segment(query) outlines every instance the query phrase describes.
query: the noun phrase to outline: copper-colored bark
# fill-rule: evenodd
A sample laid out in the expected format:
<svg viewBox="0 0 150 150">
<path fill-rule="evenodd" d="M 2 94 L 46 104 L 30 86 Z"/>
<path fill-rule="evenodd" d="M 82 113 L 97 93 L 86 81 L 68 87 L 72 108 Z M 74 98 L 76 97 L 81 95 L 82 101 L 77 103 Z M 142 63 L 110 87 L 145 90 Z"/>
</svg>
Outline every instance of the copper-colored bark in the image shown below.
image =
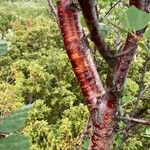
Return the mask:
<svg viewBox="0 0 150 150">
<path fill-rule="evenodd" d="M 78 12 L 77 8 L 73 5 L 66 5 L 63 0 L 58 6 L 59 22 L 64 42 L 65 47 L 70 60 L 74 71 L 76 76 L 77 77 L 88 106 L 90 112 L 92 123 L 93 131 L 93 135 L 91 139 L 91 150 L 108 150 L 112 144 L 112 135 L 114 123 L 114 116 L 115 106 L 116 106 L 114 102 L 115 97 L 109 93 L 108 97 L 102 97 L 105 93 L 105 91 L 103 87 L 99 78 L 99 76 L 96 70 L 96 68 L 90 55 L 90 51 L 87 46 L 79 23 Z M 100 101 L 105 100 L 104 103 Z"/>
<path fill-rule="evenodd" d="M 64 43 L 68 56 L 70 60 L 75 74 L 78 79 L 81 89 L 86 100 L 86 102 L 90 111 L 94 111 L 95 108 L 97 103 L 97 99 L 103 96 L 105 92 L 105 91 L 102 85 L 94 64 L 92 59 L 90 55 L 90 51 L 87 45 L 83 35 L 82 30 L 79 23 L 79 15 L 78 10 L 74 5 L 70 5 L 66 3 L 68 1 L 61 1 L 59 5 L 58 5 L 59 25 L 60 23 L 61 32 L 63 37 Z"/>
<path fill-rule="evenodd" d="M 59 23 L 65 47 L 70 61 L 71 61 L 72 67 L 80 85 L 81 89 L 86 101 L 89 110 L 92 123 L 93 132 L 91 140 L 90 150 L 110 150 L 113 145 L 113 135 L 117 122 L 117 118 L 118 112 L 117 108 L 118 104 L 118 100 L 122 92 L 125 80 L 132 61 L 136 52 L 138 42 L 136 38 L 130 34 L 128 34 L 123 50 L 124 55 L 120 55 L 116 60 L 115 65 L 109 65 L 109 71 L 107 88 L 106 92 L 103 87 L 98 74 L 96 68 L 90 55 L 90 51 L 85 40 L 84 35 L 80 26 L 79 19 L 79 14 L 78 10 L 75 5 L 68 0 L 62 0 L 58 5 L 58 11 Z M 98 30 L 98 21 L 96 17 L 96 13 L 94 7 L 93 0 L 79 0 L 82 10 L 83 14 L 86 19 L 87 23 L 89 27 L 91 38 L 95 44 L 99 49 L 102 55 L 107 62 L 111 62 L 114 60 L 109 60 L 108 49 L 100 34 Z M 130 5 L 133 5 L 142 10 L 148 11 L 148 9 L 144 7 L 149 3 L 147 0 L 130 0 Z M 141 36 L 144 30 L 135 32 L 137 36 Z"/>
</svg>

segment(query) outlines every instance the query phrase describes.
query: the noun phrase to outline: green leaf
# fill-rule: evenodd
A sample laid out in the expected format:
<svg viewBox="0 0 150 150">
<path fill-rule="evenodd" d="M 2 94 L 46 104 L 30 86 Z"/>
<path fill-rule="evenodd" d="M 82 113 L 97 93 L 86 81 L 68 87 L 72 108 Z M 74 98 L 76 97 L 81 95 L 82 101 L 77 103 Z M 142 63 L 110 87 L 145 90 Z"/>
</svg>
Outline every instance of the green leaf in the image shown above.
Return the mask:
<svg viewBox="0 0 150 150">
<path fill-rule="evenodd" d="M 122 139 L 121 134 L 117 133 L 115 135 L 115 148 L 118 149 L 120 148 L 122 141 Z"/>
<path fill-rule="evenodd" d="M 148 30 L 144 33 L 144 37 L 149 40 L 150 40 L 150 29 Z"/>
<path fill-rule="evenodd" d="M 28 139 L 28 138 L 23 135 L 19 134 L 14 134 L 12 135 L 7 137 L 0 140 L 0 150 L 29 150 L 30 144 L 29 140 Z"/>
<path fill-rule="evenodd" d="M 87 28 L 87 25 L 85 20 L 83 16 L 81 16 L 80 22 L 83 28 Z"/>
<path fill-rule="evenodd" d="M 150 51 L 144 42 L 139 42 L 139 45 L 142 50 L 145 50 L 149 55 Z"/>
<path fill-rule="evenodd" d="M 150 128 L 147 128 L 146 130 L 146 134 L 150 136 Z"/>
<path fill-rule="evenodd" d="M 85 140 L 84 141 L 84 142 L 82 146 L 82 150 L 87 150 L 89 146 L 90 140 L 91 139 L 87 139 Z"/>
<path fill-rule="evenodd" d="M 9 116 L 5 119 L 0 122 L 0 132 L 8 132 L 6 133 L 16 132 L 18 130 L 23 128 L 25 123 L 25 120 L 27 116 L 28 112 L 30 109 L 32 105 L 26 105 L 24 106 L 20 109 L 19 110 L 14 112 Z"/>
<path fill-rule="evenodd" d="M 125 103 L 127 103 L 132 100 L 132 97 L 130 96 L 123 96 L 122 101 Z"/>
<path fill-rule="evenodd" d="M 147 13 L 140 10 L 133 6 L 130 7 L 124 12 L 120 18 L 120 21 L 123 27 L 126 28 L 130 31 L 136 31 L 142 29 L 146 26 L 147 26 L 149 21 L 150 21 L 150 14 Z"/>
<path fill-rule="evenodd" d="M 100 31 L 103 38 L 106 38 L 107 37 L 109 32 L 110 32 L 110 29 L 105 25 L 107 24 L 100 23 Z"/>
<path fill-rule="evenodd" d="M 7 43 L 8 42 L 4 40 L 0 40 L 0 55 L 2 55 L 6 54 L 8 45 Z"/>
</svg>

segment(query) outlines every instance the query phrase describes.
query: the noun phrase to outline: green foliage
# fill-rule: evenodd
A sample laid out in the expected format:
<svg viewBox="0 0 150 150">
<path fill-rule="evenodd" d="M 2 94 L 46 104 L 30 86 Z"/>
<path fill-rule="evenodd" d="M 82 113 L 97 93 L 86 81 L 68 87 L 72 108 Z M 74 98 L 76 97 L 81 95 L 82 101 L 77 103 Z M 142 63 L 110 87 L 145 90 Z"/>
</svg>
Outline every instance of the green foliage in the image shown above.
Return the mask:
<svg viewBox="0 0 150 150">
<path fill-rule="evenodd" d="M 146 45 L 145 42 L 139 42 L 139 46 L 141 49 L 146 51 L 148 55 L 150 54 L 150 50 L 149 49 Z"/>
<path fill-rule="evenodd" d="M 147 26 L 149 21 L 150 21 L 150 14 L 147 13 L 140 10 L 133 6 L 132 6 L 128 8 L 122 15 L 120 19 L 121 22 L 123 27 L 124 28 L 130 31 L 136 31 L 142 29 Z"/>
<path fill-rule="evenodd" d="M 150 128 L 147 128 L 146 131 L 146 136 L 150 138 Z"/>
<path fill-rule="evenodd" d="M 25 121 L 28 112 L 31 107 L 31 105 L 27 105 L 20 108 L 20 109 L 14 112 L 0 122 L 0 133 L 5 133 L 6 135 L 6 137 L 2 139 L 0 139 L 0 149 L 3 150 L 9 150 L 20 149 L 29 150 L 30 144 L 28 138 L 23 135 L 19 133 L 16 133 L 20 130 L 25 126 Z"/>
<path fill-rule="evenodd" d="M 115 149 L 119 150 L 121 146 L 122 143 L 122 139 L 120 134 L 118 133 L 116 133 L 115 136 Z"/>
<path fill-rule="evenodd" d="M 31 105 L 26 105 L 22 107 L 21 108 L 21 109 L 12 113 L 11 115 L 4 119 L 0 122 L 0 132 L 4 132 L 8 133 L 15 132 L 23 128 L 25 124 L 25 120 L 27 116 L 27 114 L 28 112 L 31 107 Z"/>
<path fill-rule="evenodd" d="M 21 150 L 29 150 L 30 144 L 28 138 L 20 134 L 14 134 L 12 135 L 11 135 L 5 138 L 0 140 L 0 149 L 3 150 L 16 150 L 14 149 Z"/>
<path fill-rule="evenodd" d="M 73 150 L 75 145 L 80 145 L 79 137 L 87 121 L 88 113 L 86 106 L 83 103 L 83 98 L 67 57 L 65 52 L 57 25 L 48 13 L 46 9 L 46 1 L 42 0 L 34 0 L 30 1 L 26 0 L 18 0 L 4 1 L 4 0 L 0 2 L 1 9 L 0 12 L 0 38 L 5 39 L 10 43 L 8 53 L 0 57 L 0 113 L 3 119 L 4 118 L 19 107 L 25 104 L 33 103 L 33 107 L 29 114 L 23 133 L 30 138 L 31 144 L 32 142 L 31 150 Z M 134 60 L 126 83 L 121 104 L 126 106 L 121 108 L 121 114 L 129 115 L 134 109 L 134 103 L 131 101 L 137 96 L 137 92 L 139 89 L 139 84 L 146 54 L 142 47 L 138 47 L 138 55 Z M 136 128 L 136 132 L 130 133 L 130 136 L 124 144 L 124 149 L 134 149 L 136 146 L 138 150 L 148 148 L 147 136 L 149 132 L 144 128 L 140 127 Z M 123 42 L 126 35 L 127 34 L 122 32 L 118 35 L 118 28 L 115 28 L 104 19 L 104 22 L 102 22 L 100 31 L 104 33 L 104 37 L 109 44 L 109 46 L 117 50 L 120 45 L 119 41 Z M 97 54 L 98 71 L 102 74 L 102 83 L 105 80 L 107 72 L 107 67 L 101 57 Z M 108 20 L 112 20 L 119 26 L 119 14 L 125 8 L 120 7 L 113 10 L 111 14 L 109 15 Z M 115 1 L 106 0 L 108 1 L 101 1 L 101 16 L 105 16 L 110 4 Z M 133 23 L 129 24 L 129 28 L 133 30 L 141 28 L 145 23 L 141 21 L 140 26 Z M 135 106 L 138 108 L 148 107 L 148 102 L 142 100 Z M 116 135 L 116 144 L 119 150 L 120 143 L 122 143 L 121 132 Z M 147 71 L 144 80 L 145 87 L 149 84 L 150 78 L 150 71 Z M 89 143 L 89 139 L 85 139 L 83 146 L 83 149 L 87 149 Z M 136 10 L 133 8 L 129 8 L 126 12 L 127 17 L 130 10 L 134 16 Z M 126 127 L 124 123 L 120 122 L 118 127 L 122 130 Z M 149 30 L 148 28 L 143 40 L 149 39 Z M 147 90 L 143 96 L 149 96 L 150 90 Z M 143 12 L 138 12 L 140 18 L 143 14 Z M 148 113 L 144 113 L 144 117 L 148 117 Z M 126 21 L 127 24 L 131 18 L 130 16 Z M 148 64 L 148 68 L 150 68 L 150 64 Z M 114 35 L 115 32 L 117 36 Z"/>
<path fill-rule="evenodd" d="M 21 94 L 20 90 L 17 89 L 13 86 L 8 83 L 2 82 L 0 85 L 0 103 L 1 117 L 2 117 L 15 110 L 22 105 L 22 103 L 24 99 L 21 95 Z"/>
<path fill-rule="evenodd" d="M 83 141 L 82 149 L 80 150 L 87 150 L 89 146 L 90 142 L 90 141 L 91 140 L 87 139 Z"/>
<path fill-rule="evenodd" d="M 2 55 L 6 54 L 7 50 L 7 42 L 3 40 L 0 40 L 0 55 Z"/>
<path fill-rule="evenodd" d="M 142 148 L 142 142 L 137 140 L 137 138 L 129 138 L 128 137 L 127 142 L 129 145 L 124 148 L 124 150 L 138 150 Z"/>
<path fill-rule="evenodd" d="M 51 131 L 49 135 L 50 140 L 51 138 L 50 145 L 51 149 L 59 149 L 66 150 L 64 149 L 70 150 L 74 148 L 74 146 L 80 144 L 81 141 L 79 141 L 79 136 L 83 129 L 86 123 L 87 117 L 87 107 L 81 104 L 78 106 L 72 107 L 64 112 L 63 118 L 55 125 L 51 126 Z"/>
<path fill-rule="evenodd" d="M 52 118 L 47 118 L 48 114 L 51 113 L 51 109 L 46 106 L 46 104 L 44 104 L 42 100 L 38 100 L 33 106 L 33 107 L 32 111 L 31 111 L 28 119 L 26 128 L 24 129 L 24 133 L 28 136 L 29 136 L 33 145 L 30 149 L 35 150 L 41 149 L 39 150 L 60 149 L 66 149 L 70 150 L 73 149 L 73 146 L 80 143 L 82 141 L 79 141 L 78 137 L 80 134 L 86 122 L 87 114 L 87 107 L 82 104 L 81 103 L 78 107 L 76 106 L 72 107 L 69 109 L 65 110 L 63 114 L 63 118 L 57 121 L 57 123 L 48 125 L 48 121 Z"/>
<path fill-rule="evenodd" d="M 124 103 L 127 103 L 132 100 L 135 96 L 135 94 L 136 94 L 139 87 L 137 83 L 132 80 L 128 78 L 126 81 L 124 92 L 124 95 L 122 99 Z"/>
<path fill-rule="evenodd" d="M 31 145 L 31 149 L 35 149 L 33 148 L 37 147 L 37 149 L 42 150 L 44 150 L 49 147 L 48 142 L 49 138 L 48 135 L 50 131 L 49 127 L 47 122 L 43 120 L 39 121 L 38 120 L 34 122 L 29 124 L 24 130 L 25 133 L 24 134 L 30 138 L 33 145 L 32 147 Z"/>
</svg>

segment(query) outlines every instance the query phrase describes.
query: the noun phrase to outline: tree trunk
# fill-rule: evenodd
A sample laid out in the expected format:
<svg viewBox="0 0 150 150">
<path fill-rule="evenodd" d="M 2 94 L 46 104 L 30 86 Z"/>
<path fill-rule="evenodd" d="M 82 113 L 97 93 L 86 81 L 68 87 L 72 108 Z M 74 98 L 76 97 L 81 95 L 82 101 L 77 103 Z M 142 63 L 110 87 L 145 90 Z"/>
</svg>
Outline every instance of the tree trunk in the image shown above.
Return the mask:
<svg viewBox="0 0 150 150">
<path fill-rule="evenodd" d="M 105 91 L 102 85 L 98 74 L 96 68 L 90 55 L 90 51 L 88 47 L 87 46 L 86 40 L 83 33 L 79 23 L 79 18 L 78 9 L 73 5 L 68 5 L 63 3 L 64 1 L 58 5 L 59 22 L 64 42 L 65 47 L 69 58 L 71 62 L 74 72 L 79 82 L 82 91 L 89 109 L 91 112 L 94 111 L 97 104 L 97 99 L 103 96 L 105 92 Z"/>
<path fill-rule="evenodd" d="M 65 47 L 74 72 L 77 78 L 79 83 L 87 105 L 88 107 L 92 124 L 92 131 L 91 141 L 89 149 L 92 150 L 108 150 L 112 149 L 113 145 L 113 139 L 114 131 L 118 123 L 117 119 L 118 111 L 118 100 L 122 92 L 125 80 L 132 61 L 136 52 L 138 41 L 135 37 L 130 34 L 128 34 L 123 50 L 126 55 L 121 56 L 114 60 L 109 60 L 110 58 L 113 59 L 113 57 L 109 55 L 108 49 L 104 41 L 101 37 L 101 34 L 97 31 L 99 30 L 99 26 L 93 2 L 93 0 L 79 0 L 80 5 L 84 16 L 87 22 L 90 33 L 91 39 L 97 47 L 103 57 L 109 65 L 109 71 L 108 76 L 109 82 L 107 86 L 107 90 L 105 90 L 102 84 L 95 66 L 92 59 L 90 55 L 90 51 L 82 29 L 80 25 L 78 7 L 77 9 L 76 5 L 68 0 L 61 0 L 58 5 L 58 14 L 59 24 Z M 145 10 L 145 6 L 146 0 L 139 0 L 139 3 L 135 0 L 130 0 L 130 5 L 134 5 L 140 9 Z M 141 30 L 136 32 L 136 36 L 140 37 L 145 30 Z M 113 62 L 113 65 L 110 63 Z"/>
</svg>

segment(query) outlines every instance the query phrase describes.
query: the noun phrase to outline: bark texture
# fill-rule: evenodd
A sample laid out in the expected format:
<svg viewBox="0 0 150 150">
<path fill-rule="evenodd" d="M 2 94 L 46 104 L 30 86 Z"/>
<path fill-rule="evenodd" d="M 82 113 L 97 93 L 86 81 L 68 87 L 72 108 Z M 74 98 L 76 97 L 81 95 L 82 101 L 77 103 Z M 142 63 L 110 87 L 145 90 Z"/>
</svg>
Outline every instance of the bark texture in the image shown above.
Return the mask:
<svg viewBox="0 0 150 150">
<path fill-rule="evenodd" d="M 90 114 L 92 125 L 93 132 L 91 138 L 90 150 L 108 150 L 112 149 L 113 145 L 113 135 L 117 124 L 118 106 L 118 101 L 122 92 L 125 80 L 129 69 L 133 59 L 135 55 L 138 44 L 137 38 L 129 33 L 125 42 L 123 49 L 123 55 L 118 55 L 119 57 L 115 58 L 115 65 L 110 64 L 114 62 L 113 57 L 109 55 L 108 47 L 103 39 L 102 40 L 101 34 L 99 31 L 99 25 L 94 4 L 94 0 L 78 0 L 87 23 L 90 33 L 91 39 L 96 46 L 99 50 L 102 56 L 109 65 L 108 80 L 107 89 L 105 90 L 102 84 L 95 66 L 92 59 L 90 55 L 90 50 L 87 45 L 88 45 L 84 36 L 84 34 L 80 25 L 78 8 L 76 6 L 72 1 L 68 0 L 61 0 L 58 5 L 58 16 L 61 32 L 66 50 L 70 61 L 71 61 L 72 67 L 80 85 L 81 89 L 86 101 Z M 142 10 L 148 11 L 149 0 L 130 0 L 130 5 L 133 5 Z M 141 37 L 144 29 L 136 32 L 136 37 Z"/>
<path fill-rule="evenodd" d="M 67 53 L 72 65 L 72 67 L 76 76 L 77 77 L 82 91 L 89 109 L 92 113 L 94 111 L 97 104 L 97 99 L 103 96 L 105 92 L 105 91 L 102 85 L 94 64 L 92 59 L 90 55 L 90 51 L 88 47 L 81 28 L 79 22 L 79 17 L 78 10 L 74 4 L 70 4 L 66 3 L 69 1 L 62 1 L 58 6 L 59 22 L 64 42 L 64 43 Z"/>
</svg>

